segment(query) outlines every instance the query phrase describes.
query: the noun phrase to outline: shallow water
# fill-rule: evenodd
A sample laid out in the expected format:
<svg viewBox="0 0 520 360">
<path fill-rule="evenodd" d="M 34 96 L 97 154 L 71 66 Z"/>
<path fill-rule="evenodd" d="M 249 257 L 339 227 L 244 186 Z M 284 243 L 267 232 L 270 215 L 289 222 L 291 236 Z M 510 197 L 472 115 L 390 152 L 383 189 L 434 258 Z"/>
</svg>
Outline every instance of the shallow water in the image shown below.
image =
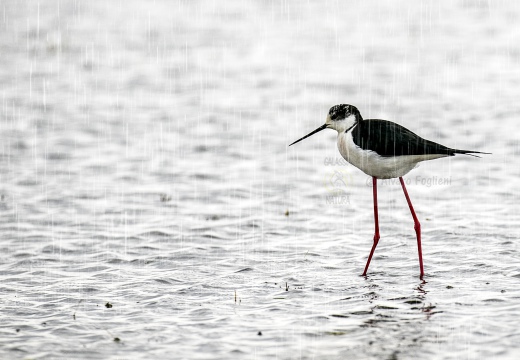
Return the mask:
<svg viewBox="0 0 520 360">
<path fill-rule="evenodd" d="M 463 1 L 391 2 L 360 1 L 300 2 L 101 2 L 1 2 L 0 25 L 0 185 L 1 357 L 12 359 L 139 359 L 162 358 L 203 359 L 255 358 L 260 359 L 514 359 L 520 357 L 520 277 L 518 160 L 520 153 L 516 128 L 520 110 L 518 91 L 520 84 L 520 5 L 509 2 Z M 355 103 L 364 116 L 391 119 L 430 139 L 454 147 L 493 152 L 481 159 L 461 156 L 424 163 L 406 177 L 408 189 L 422 225 L 426 282 L 420 282 L 413 223 L 397 181 L 379 182 L 381 239 L 366 279 L 361 276 L 373 235 L 371 179 L 339 158 L 333 131 L 323 132 L 288 149 L 287 145 L 322 124 L 329 107 L 338 103 Z"/>
</svg>

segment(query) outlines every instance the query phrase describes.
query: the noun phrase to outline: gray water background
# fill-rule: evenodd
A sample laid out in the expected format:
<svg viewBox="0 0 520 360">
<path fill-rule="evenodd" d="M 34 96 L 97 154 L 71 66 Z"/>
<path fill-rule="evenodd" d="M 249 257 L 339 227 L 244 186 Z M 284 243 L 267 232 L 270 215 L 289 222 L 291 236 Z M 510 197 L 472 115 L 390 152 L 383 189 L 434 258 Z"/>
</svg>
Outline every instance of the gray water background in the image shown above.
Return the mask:
<svg viewBox="0 0 520 360">
<path fill-rule="evenodd" d="M 0 1 L 0 333 L 1 359 L 515 359 L 520 357 L 519 171 L 520 3 L 509 1 L 112 1 L 4 1 Z M 398 182 L 379 183 L 381 239 L 367 278 L 361 276 L 373 237 L 372 195 L 369 177 L 340 160 L 333 130 L 325 131 L 290 148 L 286 145 L 321 125 L 330 106 L 340 103 L 355 104 L 365 117 L 394 120 L 422 136 L 452 147 L 492 152 L 481 159 L 461 156 L 424 163 L 405 178 L 422 226 L 426 283 L 420 281 L 413 223 Z"/>
</svg>

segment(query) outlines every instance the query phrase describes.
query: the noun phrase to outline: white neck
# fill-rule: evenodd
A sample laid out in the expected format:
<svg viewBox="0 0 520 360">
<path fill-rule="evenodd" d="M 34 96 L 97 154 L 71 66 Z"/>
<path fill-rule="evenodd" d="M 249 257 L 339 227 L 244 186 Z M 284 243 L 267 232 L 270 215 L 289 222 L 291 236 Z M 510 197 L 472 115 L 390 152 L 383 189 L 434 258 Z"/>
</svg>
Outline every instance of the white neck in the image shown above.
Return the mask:
<svg viewBox="0 0 520 360">
<path fill-rule="evenodd" d="M 353 114 L 349 116 L 342 120 L 334 121 L 330 120 L 330 117 L 328 117 L 326 122 L 329 126 L 329 128 L 331 128 L 337 131 L 339 132 L 337 133 L 342 133 L 351 128 L 357 123 L 356 116 Z"/>
</svg>

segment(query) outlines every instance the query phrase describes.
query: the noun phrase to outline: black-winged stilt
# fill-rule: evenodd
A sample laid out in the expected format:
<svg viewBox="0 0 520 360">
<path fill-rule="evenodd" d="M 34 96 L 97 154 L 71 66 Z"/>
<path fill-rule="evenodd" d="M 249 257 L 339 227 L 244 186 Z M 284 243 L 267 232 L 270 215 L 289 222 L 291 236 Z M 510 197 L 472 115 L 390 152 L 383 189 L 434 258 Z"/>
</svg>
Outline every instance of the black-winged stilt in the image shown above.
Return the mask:
<svg viewBox="0 0 520 360">
<path fill-rule="evenodd" d="M 455 149 L 424 139 L 407 129 L 393 122 L 377 119 L 363 119 L 358 109 L 354 106 L 346 104 L 340 104 L 330 108 L 325 124 L 312 132 L 289 145 L 290 146 L 326 128 L 330 128 L 338 131 L 337 146 L 344 159 L 368 175 L 372 176 L 373 190 L 375 230 L 372 248 L 363 273 L 365 277 L 380 237 L 379 230 L 377 196 L 377 179 L 399 178 L 405 196 L 414 221 L 414 226 L 417 239 L 421 280 L 424 274 L 421 245 L 421 227 L 413 207 L 402 177 L 415 167 L 420 162 L 460 154 L 466 154 L 470 155 L 475 153 L 488 154 L 483 152 Z"/>
</svg>

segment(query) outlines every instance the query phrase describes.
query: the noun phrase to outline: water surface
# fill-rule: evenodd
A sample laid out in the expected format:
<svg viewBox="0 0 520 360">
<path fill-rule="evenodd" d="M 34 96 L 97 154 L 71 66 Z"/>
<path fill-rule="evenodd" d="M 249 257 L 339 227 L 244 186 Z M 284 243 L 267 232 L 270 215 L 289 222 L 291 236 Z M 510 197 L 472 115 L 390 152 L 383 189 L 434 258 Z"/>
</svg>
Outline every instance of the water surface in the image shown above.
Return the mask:
<svg viewBox="0 0 520 360">
<path fill-rule="evenodd" d="M 197 359 L 517 359 L 520 353 L 519 233 L 518 136 L 520 69 L 520 6 L 507 2 L 464 1 L 382 2 L 370 1 L 325 2 L 277 1 L 178 2 L 133 0 L 121 2 L 88 1 L 3 2 L 0 15 L 0 250 L 1 357 L 12 359 L 139 359 L 162 358 Z M 366 118 L 388 118 L 427 138 L 453 147 L 493 152 L 481 159 L 461 156 L 424 163 L 406 177 L 408 189 L 422 225 L 425 282 L 420 281 L 413 222 L 397 181 L 379 183 L 381 239 L 367 278 L 361 277 L 373 236 L 371 179 L 339 158 L 333 131 L 325 131 L 288 149 L 287 145 L 322 124 L 330 106 L 339 103 L 355 104 Z"/>
</svg>

